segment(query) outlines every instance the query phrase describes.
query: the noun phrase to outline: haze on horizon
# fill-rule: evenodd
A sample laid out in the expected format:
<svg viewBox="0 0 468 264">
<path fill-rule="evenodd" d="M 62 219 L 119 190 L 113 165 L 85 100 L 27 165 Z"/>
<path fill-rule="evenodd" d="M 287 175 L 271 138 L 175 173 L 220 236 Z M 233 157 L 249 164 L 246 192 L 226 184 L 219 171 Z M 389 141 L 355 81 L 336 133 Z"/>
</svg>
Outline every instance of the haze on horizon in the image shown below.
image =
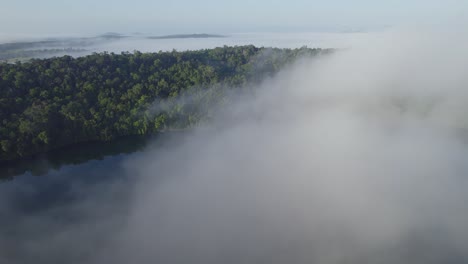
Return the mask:
<svg viewBox="0 0 468 264">
<path fill-rule="evenodd" d="M 42 1 L 20 0 L 13 1 L 1 0 L 0 24 L 4 25 L 0 30 L 0 37 L 22 37 L 29 36 L 42 37 L 72 35 L 86 36 L 100 34 L 107 32 L 132 33 L 141 32 L 149 34 L 200 33 L 272 32 L 351 31 L 361 31 L 376 30 L 391 26 L 419 24 L 433 26 L 447 23 L 456 24 L 462 22 L 468 13 L 468 2 L 456 0 L 406 0 L 384 1 L 362 0 L 355 1 L 337 0 L 324 1 L 318 0 L 313 1 L 299 0 L 292 1 L 264 0 L 255 1 L 241 0 L 233 2 L 208 0 L 194 1 L 181 0 L 177 1 L 161 1 L 139 0 L 132 1 L 114 0 L 93 1 L 49 0 Z"/>
</svg>

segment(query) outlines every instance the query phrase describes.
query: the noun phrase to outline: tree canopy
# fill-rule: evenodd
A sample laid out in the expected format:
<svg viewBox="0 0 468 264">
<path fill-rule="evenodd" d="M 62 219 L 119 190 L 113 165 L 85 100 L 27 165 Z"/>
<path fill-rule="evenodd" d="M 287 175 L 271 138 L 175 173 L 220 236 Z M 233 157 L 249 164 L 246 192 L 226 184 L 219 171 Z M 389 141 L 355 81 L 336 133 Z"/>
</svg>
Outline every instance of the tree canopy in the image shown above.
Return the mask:
<svg viewBox="0 0 468 264">
<path fill-rule="evenodd" d="M 0 63 L 0 161 L 10 160 L 81 142 L 96 141 L 108 141 L 120 136 L 149 134 L 172 128 L 186 128 L 194 125 L 203 117 L 207 106 L 210 102 L 222 99 L 224 86 L 236 89 L 254 83 L 274 74 L 284 65 L 303 55 L 311 56 L 328 51 L 307 48 L 295 49 L 268 49 L 251 46 L 225 47 L 196 51 L 145 53 L 136 51 L 132 53 L 126 52 L 120 54 L 108 53 L 97 53 L 87 56 L 75 58 L 67 56 L 44 59 L 35 59 L 24 63 L 18 62 L 14 64 Z M 176 100 L 189 92 L 195 99 L 188 105 Z M 173 104 L 167 104 L 167 100 L 173 100 Z M 213 92 L 205 96 L 208 89 Z"/>
</svg>

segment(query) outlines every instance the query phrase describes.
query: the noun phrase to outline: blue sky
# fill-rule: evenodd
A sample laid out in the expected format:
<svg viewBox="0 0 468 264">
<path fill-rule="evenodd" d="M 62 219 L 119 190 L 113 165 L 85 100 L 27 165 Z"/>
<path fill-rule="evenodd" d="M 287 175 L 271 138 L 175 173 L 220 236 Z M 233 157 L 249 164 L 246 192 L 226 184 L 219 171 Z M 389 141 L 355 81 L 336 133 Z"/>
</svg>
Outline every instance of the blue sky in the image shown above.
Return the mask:
<svg viewBox="0 0 468 264">
<path fill-rule="evenodd" d="M 468 0 L 303 0 L 247 0 L 227 1 L 205 0 L 192 1 L 184 0 L 161 1 L 156 0 L 0 0 L 0 34 L 95 34 L 112 31 L 122 32 L 167 33 L 213 32 L 225 33 L 267 31 L 303 31 L 345 29 L 373 29 L 385 26 L 395 26 L 418 23 L 432 24 L 461 20 L 468 15 Z"/>
</svg>

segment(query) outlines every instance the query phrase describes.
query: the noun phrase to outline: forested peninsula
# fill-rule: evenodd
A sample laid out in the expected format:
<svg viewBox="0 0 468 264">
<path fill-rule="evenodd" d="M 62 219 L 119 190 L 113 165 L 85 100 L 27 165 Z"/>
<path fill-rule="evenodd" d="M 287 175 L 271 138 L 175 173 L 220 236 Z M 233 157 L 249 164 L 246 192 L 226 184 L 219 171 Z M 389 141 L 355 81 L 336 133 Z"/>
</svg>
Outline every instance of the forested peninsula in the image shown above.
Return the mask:
<svg viewBox="0 0 468 264">
<path fill-rule="evenodd" d="M 27 62 L 7 63 L 0 63 L 0 162 L 16 159 L 83 142 L 98 141 L 108 141 L 122 136 L 151 134 L 170 129 L 178 129 L 189 128 L 207 116 L 207 108 L 215 102 L 223 99 L 227 89 L 242 89 L 259 82 L 268 76 L 272 76 L 287 64 L 291 63 L 299 57 L 329 53 L 330 50 L 304 48 L 294 49 L 260 48 L 252 46 L 224 47 L 194 51 L 145 53 L 137 52 L 116 54 L 112 53 L 97 53 L 87 56 L 75 58 L 67 56 L 44 59 L 34 59 Z M 176 100 L 190 94 L 190 100 Z"/>
</svg>

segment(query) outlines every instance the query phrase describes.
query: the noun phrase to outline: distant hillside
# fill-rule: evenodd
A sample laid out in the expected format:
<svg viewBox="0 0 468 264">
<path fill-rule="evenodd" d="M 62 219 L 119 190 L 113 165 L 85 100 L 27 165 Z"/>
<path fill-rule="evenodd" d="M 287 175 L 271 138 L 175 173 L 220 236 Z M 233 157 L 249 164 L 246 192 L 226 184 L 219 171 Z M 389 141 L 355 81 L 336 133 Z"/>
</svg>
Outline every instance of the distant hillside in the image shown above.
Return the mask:
<svg viewBox="0 0 468 264">
<path fill-rule="evenodd" d="M 52 38 L 42 40 L 5 43 L 0 43 L 0 62 L 26 61 L 33 58 L 42 58 L 54 56 L 69 55 L 78 55 L 85 54 L 91 46 L 101 43 L 105 43 L 129 37 L 113 32 L 109 32 L 107 33 L 93 37 L 82 37 L 76 38 L 72 37 Z"/>
<path fill-rule="evenodd" d="M 5 62 L 26 61 L 35 58 L 43 58 L 64 55 L 74 55 L 72 56 L 87 54 L 91 53 L 90 50 L 97 45 L 103 44 L 127 38 L 131 38 L 133 37 L 114 32 L 108 32 L 97 36 L 89 37 L 72 37 L 52 38 L 30 41 L 22 41 L 6 43 L 0 43 L 0 62 Z M 185 39 L 222 38 L 227 36 L 209 34 L 180 34 L 176 35 L 171 35 L 147 37 L 147 39 Z"/>
<path fill-rule="evenodd" d="M 44 58 L 56 56 L 70 55 L 77 56 L 84 54 L 89 51 L 85 49 L 65 48 L 56 48 L 54 49 L 24 49 L 5 51 L 0 51 L 0 63 L 3 62 L 13 63 L 19 61 L 25 62 L 31 59 L 36 58 Z"/>
<path fill-rule="evenodd" d="M 212 34 L 176 34 L 174 35 L 156 36 L 147 37 L 150 39 L 179 39 L 198 38 L 223 38 L 227 36 Z"/>
<path fill-rule="evenodd" d="M 112 32 L 108 32 L 99 36 L 98 37 L 106 39 L 116 39 L 127 38 L 128 36 L 123 35 L 119 33 Z"/>
</svg>

